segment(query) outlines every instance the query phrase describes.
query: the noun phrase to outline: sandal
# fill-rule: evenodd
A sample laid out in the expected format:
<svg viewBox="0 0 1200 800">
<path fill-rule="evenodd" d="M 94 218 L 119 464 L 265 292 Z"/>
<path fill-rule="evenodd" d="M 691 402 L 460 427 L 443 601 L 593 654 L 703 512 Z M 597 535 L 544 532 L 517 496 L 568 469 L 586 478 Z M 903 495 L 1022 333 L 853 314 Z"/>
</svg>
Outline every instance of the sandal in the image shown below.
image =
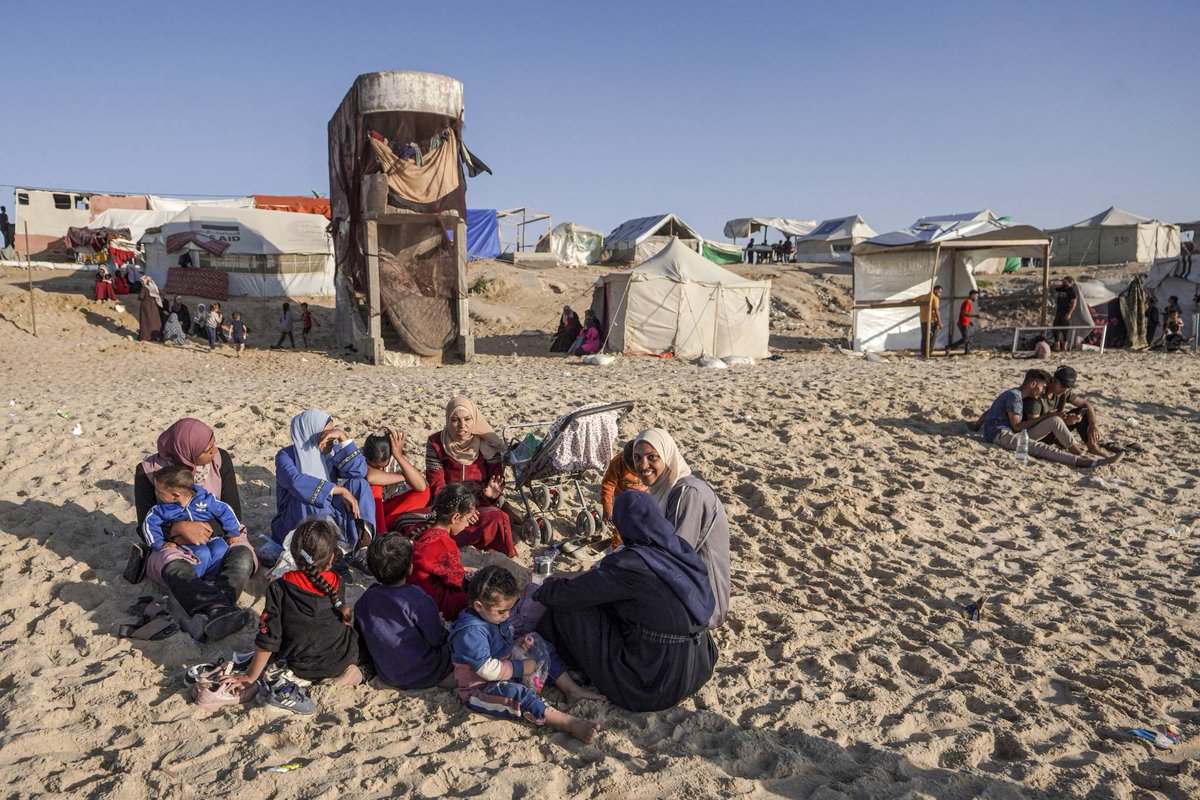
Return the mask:
<svg viewBox="0 0 1200 800">
<path fill-rule="evenodd" d="M 167 612 L 163 611 L 154 616 L 144 616 L 139 623 L 121 625 L 118 629 L 118 637 L 149 641 L 159 641 L 178 633 L 180 629 Z"/>
</svg>

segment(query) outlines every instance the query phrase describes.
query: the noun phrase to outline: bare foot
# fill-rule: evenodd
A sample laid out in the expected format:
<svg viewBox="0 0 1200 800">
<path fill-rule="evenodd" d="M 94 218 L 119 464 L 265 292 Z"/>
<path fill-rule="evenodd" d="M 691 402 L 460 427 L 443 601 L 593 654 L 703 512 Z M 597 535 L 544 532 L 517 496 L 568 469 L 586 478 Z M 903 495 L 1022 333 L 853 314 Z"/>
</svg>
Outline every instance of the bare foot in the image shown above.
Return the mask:
<svg viewBox="0 0 1200 800">
<path fill-rule="evenodd" d="M 600 727 L 597 723 L 570 715 L 548 706 L 546 710 L 545 720 L 548 725 L 556 730 L 560 730 L 585 743 L 589 743 L 593 741 Z"/>
<path fill-rule="evenodd" d="M 351 664 L 341 675 L 333 681 L 334 685 L 345 686 L 354 686 L 360 684 L 363 680 L 363 675 L 357 664 Z"/>
<path fill-rule="evenodd" d="M 593 700 L 602 701 L 606 699 L 604 696 L 596 692 L 581 687 L 576 684 L 571 688 L 558 687 L 563 693 L 567 706 L 572 706 L 581 701 L 586 700 Z"/>
</svg>

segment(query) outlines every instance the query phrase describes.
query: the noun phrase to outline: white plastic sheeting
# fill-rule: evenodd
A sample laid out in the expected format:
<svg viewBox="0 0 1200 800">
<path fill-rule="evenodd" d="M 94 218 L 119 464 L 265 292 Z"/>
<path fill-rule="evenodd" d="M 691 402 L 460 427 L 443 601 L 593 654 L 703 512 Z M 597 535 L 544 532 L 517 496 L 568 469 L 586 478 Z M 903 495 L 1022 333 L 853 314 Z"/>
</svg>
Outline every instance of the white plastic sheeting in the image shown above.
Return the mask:
<svg viewBox="0 0 1200 800">
<path fill-rule="evenodd" d="M 610 273 L 597 281 L 591 307 L 605 325 L 607 349 L 628 354 L 672 354 L 678 358 L 692 359 L 702 356 L 768 358 L 770 280 L 750 281 L 720 267 L 675 240 L 660 253 L 629 272 Z"/>
<path fill-rule="evenodd" d="M 795 243 L 796 260 L 800 262 L 835 263 L 847 263 L 851 261 L 850 247 L 878 235 L 859 215 L 829 219 L 821 222 L 808 234 L 797 239 Z"/>
<path fill-rule="evenodd" d="M 207 267 L 228 271 L 230 295 L 267 297 L 286 296 L 328 296 L 334 293 L 334 260 L 331 240 L 325 230 L 327 221 L 319 215 L 243 208 L 189 206 L 160 227 L 149 231 L 141 240 L 145 248 L 147 269 L 160 286 L 165 286 L 168 269 L 177 265 L 180 252 L 167 253 L 166 242 L 171 235 L 190 231 L 209 238 L 228 243 L 229 247 L 219 256 L 207 253 L 190 244 L 194 260 Z"/>
<path fill-rule="evenodd" d="M 556 226 L 537 243 L 537 252 L 548 252 L 554 254 L 560 264 L 571 266 L 581 266 L 603 260 L 605 236 L 598 231 L 578 225 L 573 222 L 565 222 Z"/>
<path fill-rule="evenodd" d="M 178 212 L 111 208 L 100 213 L 86 226 L 90 229 L 110 228 L 115 230 L 128 229 L 132 240 L 136 243 L 141 239 L 148 229 L 160 226 L 176 216 Z"/>
<path fill-rule="evenodd" d="M 951 331 L 961 302 L 975 286 L 974 267 L 987 259 L 1015 257 L 1040 257 L 1044 255 L 1044 233 L 1025 226 L 1009 226 L 997 220 L 987 211 L 966 219 L 924 218 L 909 229 L 877 237 L 856 247 L 853 255 L 855 309 L 852 313 L 852 337 L 854 349 L 869 351 L 916 349 L 920 347 L 919 303 L 928 296 L 935 285 L 943 286 L 940 308 L 943 328 Z M 860 308 L 874 304 L 897 303 L 912 300 L 912 305 L 886 308 Z M 969 237 L 961 231 L 980 231 Z M 920 237 L 934 238 L 934 244 Z"/>
<path fill-rule="evenodd" d="M 204 200 L 171 198 L 154 195 L 147 195 L 147 201 L 149 209 L 155 211 L 168 211 L 178 213 L 191 206 L 234 208 L 250 208 L 254 206 L 253 197 L 246 197 Z"/>
<path fill-rule="evenodd" d="M 804 236 L 813 231 L 817 226 L 817 220 L 803 220 L 778 217 L 762 217 L 758 218 L 742 218 L 732 219 L 726 222 L 723 231 L 725 236 L 732 239 L 749 237 L 759 230 L 766 228 L 773 228 L 788 236 Z"/>
</svg>

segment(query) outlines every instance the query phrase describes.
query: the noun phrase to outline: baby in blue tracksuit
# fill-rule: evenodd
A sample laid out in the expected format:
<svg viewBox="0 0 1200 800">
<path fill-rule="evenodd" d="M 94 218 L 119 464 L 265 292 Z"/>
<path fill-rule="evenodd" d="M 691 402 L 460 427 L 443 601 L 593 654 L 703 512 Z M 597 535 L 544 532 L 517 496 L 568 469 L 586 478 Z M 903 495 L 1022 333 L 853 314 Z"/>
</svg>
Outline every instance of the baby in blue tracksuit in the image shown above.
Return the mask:
<svg viewBox="0 0 1200 800">
<path fill-rule="evenodd" d="M 199 559 L 195 567 L 196 575 L 202 578 L 211 577 L 208 572 L 219 573 L 223 557 L 229 549 L 225 538 L 238 537 L 241 525 L 231 508 L 201 486 L 194 484 L 191 468 L 183 465 L 165 467 L 157 472 L 154 477 L 156 496 L 159 501 L 147 515 L 142 526 L 142 536 L 154 550 L 161 550 L 165 547 L 180 547 Z M 224 538 L 215 537 L 202 544 L 179 543 L 166 540 L 163 529 L 171 523 L 182 521 L 206 521 L 217 520 L 224 530 Z"/>
</svg>

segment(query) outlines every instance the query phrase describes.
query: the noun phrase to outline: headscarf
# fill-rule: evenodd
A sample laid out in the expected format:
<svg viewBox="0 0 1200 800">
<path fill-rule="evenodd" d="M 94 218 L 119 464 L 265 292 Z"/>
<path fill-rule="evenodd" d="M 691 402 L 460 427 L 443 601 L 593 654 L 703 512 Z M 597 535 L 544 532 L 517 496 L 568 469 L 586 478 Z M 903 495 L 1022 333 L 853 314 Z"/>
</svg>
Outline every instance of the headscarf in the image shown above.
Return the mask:
<svg viewBox="0 0 1200 800">
<path fill-rule="evenodd" d="M 487 461 L 491 459 L 504 449 L 502 442 L 491 426 L 482 416 L 477 406 L 470 398 L 459 396 L 450 400 L 446 407 L 445 424 L 441 434 L 441 442 L 446 453 L 460 463 L 466 465 L 473 464 L 481 453 Z M 454 412 L 460 409 L 468 410 L 473 419 L 472 437 L 462 444 L 454 440 L 450 431 L 450 422 Z"/>
<path fill-rule="evenodd" d="M 148 290 L 150 296 L 154 299 L 155 303 L 161 305 L 163 301 L 159 288 L 149 274 L 147 274 L 141 278 L 141 285 Z"/>
<path fill-rule="evenodd" d="M 174 423 L 159 436 L 157 443 L 157 454 L 146 459 L 142 463 L 146 476 L 152 480 L 155 473 L 164 467 L 176 464 L 192 467 L 195 483 L 220 498 L 222 484 L 220 472 L 222 462 L 219 450 L 209 465 L 197 466 L 194 460 L 207 449 L 214 436 L 213 429 L 199 419 L 183 418 Z"/>
<path fill-rule="evenodd" d="M 638 443 L 645 442 L 654 448 L 663 464 L 664 472 L 655 483 L 647 487 L 650 494 L 658 504 L 661 511 L 665 514 L 670 491 L 678 480 L 691 474 L 691 469 L 679 452 L 674 440 L 667 431 L 659 428 L 652 428 L 641 432 L 635 439 L 635 448 Z"/>
<path fill-rule="evenodd" d="M 301 472 L 307 475 L 326 480 L 330 478 L 328 471 L 317 443 L 331 417 L 328 413 L 315 409 L 310 409 L 297 414 L 290 423 L 290 431 Z"/>
<path fill-rule="evenodd" d="M 171 311 L 163 328 L 163 336 L 164 340 L 181 343 L 184 338 L 184 334 L 177 313 Z"/>
<path fill-rule="evenodd" d="M 676 534 L 673 527 L 649 496 L 642 492 L 628 491 L 619 495 L 613 508 L 613 521 L 623 540 L 623 548 L 636 553 L 679 599 L 697 625 L 706 625 L 714 613 L 715 601 L 706 566 L 693 547 Z"/>
</svg>

